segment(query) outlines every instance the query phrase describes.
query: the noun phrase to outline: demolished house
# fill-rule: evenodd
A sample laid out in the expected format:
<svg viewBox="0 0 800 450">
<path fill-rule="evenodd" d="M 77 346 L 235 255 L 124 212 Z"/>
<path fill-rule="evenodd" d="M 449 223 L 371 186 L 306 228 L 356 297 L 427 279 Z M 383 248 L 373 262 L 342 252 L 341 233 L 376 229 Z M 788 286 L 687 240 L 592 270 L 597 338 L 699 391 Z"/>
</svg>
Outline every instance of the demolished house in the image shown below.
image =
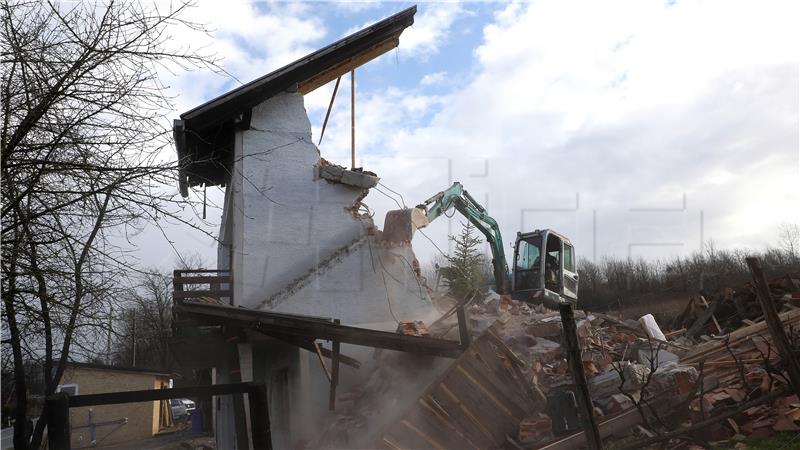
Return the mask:
<svg viewBox="0 0 800 450">
<path fill-rule="evenodd" d="M 497 295 L 477 296 L 468 306 L 452 301 L 440 312 L 434 305 L 410 243 L 414 227 L 387 218 L 384 231 L 377 228 L 362 203 L 379 180 L 379 174 L 330 164 L 314 143 L 302 96 L 398 46 L 400 34 L 413 23 L 414 6 L 182 114 L 173 127 L 180 162 L 179 185 L 184 197 L 192 187 L 225 186 L 225 196 L 216 269 L 175 270 L 175 307 L 173 351 L 184 369 L 205 385 L 255 381 L 266 386 L 272 447 L 279 448 L 466 448 L 585 448 L 576 403 L 576 388 L 564 350 L 559 313 Z M 730 292 L 691 304 L 675 322 L 676 330 L 663 332 L 651 315 L 638 322 L 575 310 L 582 361 L 600 433 L 604 440 L 636 433 L 642 438 L 660 438 L 665 428 L 704 423 L 713 414 L 724 414 L 761 396 L 781 393 L 787 384 L 773 378 L 764 366 L 779 361 L 759 312 L 744 290 L 738 296 Z M 220 448 L 252 448 L 246 397 L 233 395 L 198 402 Z M 796 427 L 759 402 L 740 414 L 705 427 L 721 439 Z M 784 326 L 797 323 L 800 315 L 791 301 L 777 301 Z M 798 299 L 800 276 L 794 275 L 771 287 Z M 800 419 L 800 403 L 794 395 L 779 400 L 780 410 Z M 719 316 L 738 313 L 735 319 Z"/>
<path fill-rule="evenodd" d="M 410 351 L 416 354 L 455 357 L 461 352 L 458 342 L 395 333 L 399 321 L 429 321 L 435 314 L 409 241 L 402 234 L 390 237 L 377 228 L 361 203 L 380 177 L 359 168 L 346 168 L 328 163 L 312 140 L 310 122 L 303 104 L 303 96 L 398 46 L 400 33 L 413 23 L 414 6 L 351 35 L 275 71 L 182 114 L 173 127 L 181 169 L 179 175 L 180 192 L 186 197 L 189 187 L 225 186 L 225 199 L 219 238 L 218 265 L 216 270 L 176 272 L 176 337 L 173 347 L 185 367 L 207 372 L 204 378 L 214 384 L 244 381 L 264 381 L 268 390 L 273 446 L 298 448 L 321 438 L 309 425 L 323 422 L 335 408 L 337 384 L 340 393 L 349 386 L 369 382 L 369 367 L 359 367 L 365 361 L 372 361 L 375 348 Z M 242 400 L 218 397 L 213 408 L 213 425 L 219 448 L 233 448 L 245 438 Z M 405 399 L 417 382 L 420 391 L 436 373 L 435 359 L 416 368 L 398 399 Z"/>
</svg>

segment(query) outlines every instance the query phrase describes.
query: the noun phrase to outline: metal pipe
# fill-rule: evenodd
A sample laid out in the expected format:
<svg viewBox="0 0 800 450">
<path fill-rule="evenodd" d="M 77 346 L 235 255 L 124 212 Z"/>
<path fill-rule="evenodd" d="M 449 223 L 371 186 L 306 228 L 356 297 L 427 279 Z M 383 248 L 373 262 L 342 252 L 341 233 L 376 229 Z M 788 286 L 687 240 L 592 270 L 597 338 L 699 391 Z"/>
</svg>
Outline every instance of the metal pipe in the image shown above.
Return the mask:
<svg viewBox="0 0 800 450">
<path fill-rule="evenodd" d="M 355 161 L 355 68 L 351 72 L 351 169 L 355 169 L 356 164 Z"/>
<path fill-rule="evenodd" d="M 324 120 L 318 144 L 318 146 L 321 144 L 326 128 L 329 118 L 339 86 L 341 80 L 341 76 L 337 78 L 332 95 Z"/>
</svg>

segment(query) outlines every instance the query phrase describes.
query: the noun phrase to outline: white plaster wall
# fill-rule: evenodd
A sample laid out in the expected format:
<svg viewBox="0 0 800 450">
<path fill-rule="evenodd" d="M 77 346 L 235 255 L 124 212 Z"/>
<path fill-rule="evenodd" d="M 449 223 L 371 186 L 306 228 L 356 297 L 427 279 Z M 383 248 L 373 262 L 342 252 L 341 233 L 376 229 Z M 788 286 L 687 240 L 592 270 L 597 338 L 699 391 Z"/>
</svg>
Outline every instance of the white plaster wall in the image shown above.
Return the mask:
<svg viewBox="0 0 800 450">
<path fill-rule="evenodd" d="M 348 209 L 364 193 L 361 189 L 315 178 L 315 166 L 319 161 L 319 153 L 312 141 L 310 125 L 300 93 L 284 93 L 268 100 L 253 109 L 250 130 L 237 132 L 234 170 L 226 201 L 226 223 L 220 229 L 230 233 L 235 303 L 245 307 L 336 318 L 350 324 L 389 323 L 382 328 L 390 328 L 397 320 L 416 319 L 433 312 L 427 294 L 419 285 L 410 267 L 413 256 L 410 246 L 387 249 L 382 247 L 374 236 L 368 236 L 368 231 L 373 225 L 371 219 L 355 218 Z M 227 267 L 228 252 L 222 247 L 219 256 L 220 267 Z"/>
<path fill-rule="evenodd" d="M 402 246 L 391 248 L 384 247 L 374 236 L 368 236 L 356 247 L 325 270 L 315 273 L 302 288 L 287 298 L 275 303 L 272 307 L 275 311 L 338 318 L 344 322 L 371 328 L 395 331 L 398 320 L 425 320 L 435 313 L 425 289 L 421 286 L 412 268 L 414 256 L 410 246 Z"/>
</svg>

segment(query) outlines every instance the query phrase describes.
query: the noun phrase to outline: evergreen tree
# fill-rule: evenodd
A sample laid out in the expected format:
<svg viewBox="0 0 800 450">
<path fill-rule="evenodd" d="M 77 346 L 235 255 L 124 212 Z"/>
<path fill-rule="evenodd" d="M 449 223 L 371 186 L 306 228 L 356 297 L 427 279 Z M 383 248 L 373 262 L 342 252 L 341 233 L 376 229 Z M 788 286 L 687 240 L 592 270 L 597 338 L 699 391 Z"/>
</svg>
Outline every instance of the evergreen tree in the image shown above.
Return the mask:
<svg viewBox="0 0 800 450">
<path fill-rule="evenodd" d="M 459 299 L 466 298 L 476 291 L 485 291 L 485 256 L 479 252 L 478 248 L 482 241 L 480 237 L 474 234 L 475 228 L 470 222 L 462 223 L 463 228 L 459 236 L 449 236 L 455 244 L 453 255 L 448 257 L 450 266 L 442 269 L 442 276 L 452 295 Z"/>
</svg>

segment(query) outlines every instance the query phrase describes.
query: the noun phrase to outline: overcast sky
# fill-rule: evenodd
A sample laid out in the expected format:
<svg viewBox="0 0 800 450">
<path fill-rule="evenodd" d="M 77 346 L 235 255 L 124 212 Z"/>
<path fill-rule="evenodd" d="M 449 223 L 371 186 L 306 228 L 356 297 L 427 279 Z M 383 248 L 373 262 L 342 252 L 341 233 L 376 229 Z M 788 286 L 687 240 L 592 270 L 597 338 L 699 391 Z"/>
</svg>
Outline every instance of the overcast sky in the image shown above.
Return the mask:
<svg viewBox="0 0 800 450">
<path fill-rule="evenodd" d="M 777 228 L 783 222 L 800 222 L 800 166 L 798 122 L 800 41 L 797 2 L 657 1 L 624 2 L 521 2 L 420 3 L 414 25 L 402 34 L 399 47 L 357 70 L 357 157 L 360 165 L 382 177 L 380 190 L 411 207 L 458 180 L 485 206 L 501 225 L 505 241 L 510 243 L 518 231 L 552 227 L 573 238 L 581 257 L 598 260 L 605 255 L 657 258 L 695 252 L 709 239 L 719 248 L 745 247 L 760 249 L 777 243 Z M 223 66 L 242 83 L 250 81 L 365 26 L 414 4 L 406 2 L 366 3 L 268 3 L 208 1 L 191 11 L 194 18 L 215 30 L 212 41 L 180 32 L 175 39 L 207 44 L 223 58 Z M 237 86 L 240 82 L 199 70 L 167 80 L 177 98 L 175 116 Z M 349 80 L 344 78 L 321 148 L 323 158 L 349 166 Z M 181 253 L 199 252 L 213 266 L 217 245 L 203 234 L 170 226 L 166 232 Z M 334 83 L 305 96 L 316 142 Z M 447 252 L 447 233 L 461 228 L 457 217 L 434 222 L 425 232 Z M 380 226 L 387 210 L 397 208 L 395 201 L 373 189 L 366 200 Z M 176 254 L 153 250 L 143 244 L 142 263 L 172 268 Z M 425 264 L 438 251 L 419 233 L 413 243 L 419 259 Z M 219 211 L 210 208 L 208 230 L 217 230 Z M 216 188 L 208 190 L 210 200 L 221 202 L 221 191 Z"/>
</svg>

